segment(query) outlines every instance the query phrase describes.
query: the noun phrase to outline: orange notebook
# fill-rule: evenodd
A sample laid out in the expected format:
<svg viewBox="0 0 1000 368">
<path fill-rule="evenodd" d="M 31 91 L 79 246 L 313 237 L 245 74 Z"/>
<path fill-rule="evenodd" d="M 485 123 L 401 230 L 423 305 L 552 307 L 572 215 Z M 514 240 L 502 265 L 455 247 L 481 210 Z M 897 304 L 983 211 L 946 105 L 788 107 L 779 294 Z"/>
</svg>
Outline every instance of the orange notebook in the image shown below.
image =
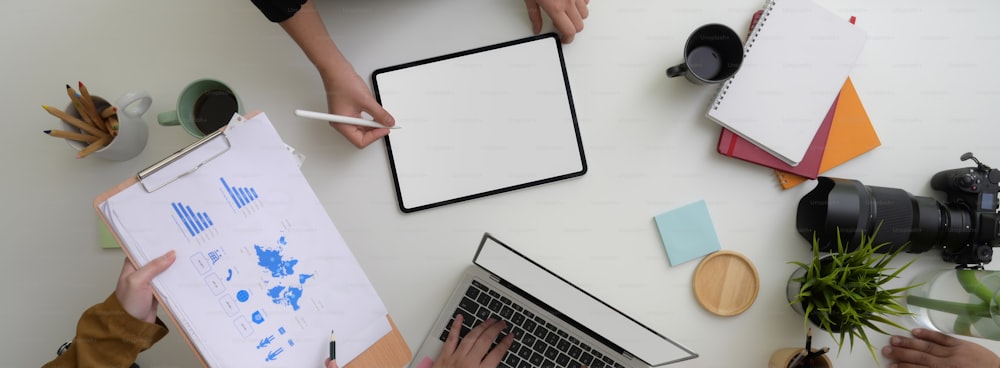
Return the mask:
<svg viewBox="0 0 1000 368">
<path fill-rule="evenodd" d="M 850 78 L 848 78 L 845 83 L 837 100 L 837 104 L 824 153 L 821 160 L 819 173 L 823 173 L 881 145 L 880 141 L 865 110 Z M 810 179 L 801 176 L 778 170 L 774 170 L 782 189 L 789 189 Z"/>
</svg>

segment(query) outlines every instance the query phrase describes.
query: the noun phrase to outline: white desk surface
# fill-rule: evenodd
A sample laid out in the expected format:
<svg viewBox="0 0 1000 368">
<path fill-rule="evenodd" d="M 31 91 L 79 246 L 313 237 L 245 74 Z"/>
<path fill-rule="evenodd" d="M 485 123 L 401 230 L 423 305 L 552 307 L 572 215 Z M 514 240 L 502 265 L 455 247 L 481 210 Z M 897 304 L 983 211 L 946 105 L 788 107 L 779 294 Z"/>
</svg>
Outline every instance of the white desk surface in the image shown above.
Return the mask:
<svg viewBox="0 0 1000 368">
<path fill-rule="evenodd" d="M 358 151 L 326 124 L 294 117 L 294 108 L 321 110 L 326 106 L 317 72 L 279 26 L 269 23 L 248 0 L 131 2 L 99 1 L 20 2 L 6 6 L 0 17 L 2 96 L 6 139 L 0 161 L 5 171 L 3 232 L 7 238 L 3 268 L 5 303 L 0 319 L 6 331 L 0 354 L 8 366 L 36 366 L 52 358 L 58 346 L 72 336 L 80 313 L 113 291 L 124 255 L 97 247 L 97 219 L 91 204 L 96 195 L 194 140 L 180 129 L 157 126 L 155 114 L 173 109 L 179 89 L 198 77 L 214 77 L 232 84 L 248 108 L 266 111 L 286 141 L 308 157 L 303 170 L 372 281 L 414 351 L 486 230 L 640 321 L 702 355 L 677 367 L 763 366 L 774 349 L 802 344 L 802 318 L 787 306 L 783 289 L 793 267 L 786 262 L 811 256 L 793 225 L 797 202 L 813 184 L 782 191 L 769 170 L 722 156 L 714 151 L 720 128 L 703 116 L 714 89 L 664 77 L 664 69 L 679 62 L 686 35 L 701 24 L 719 22 L 743 32 L 760 1 L 708 0 L 682 3 L 658 0 L 592 1 L 585 30 L 564 49 L 589 167 L 584 177 L 406 215 L 397 210 L 382 142 Z M 957 158 L 968 150 L 990 165 L 1000 166 L 998 110 L 1000 95 L 1000 29 L 995 24 L 1000 2 L 817 0 L 845 18 L 855 14 L 870 38 L 851 77 L 882 140 L 882 147 L 831 171 L 829 175 L 861 179 L 865 184 L 906 189 L 916 195 L 935 196 L 928 183 L 934 172 L 969 165 Z M 521 0 L 446 0 L 434 1 L 342 0 L 318 2 L 330 31 L 363 77 L 380 67 L 527 36 L 531 31 Z M 724 318 L 707 313 L 696 303 L 690 285 L 697 262 L 669 267 L 652 216 L 699 199 L 706 200 L 724 249 L 742 252 L 756 263 L 762 284 L 756 303 L 740 316 Z M 76 160 L 67 144 L 40 132 L 58 126 L 38 105 L 65 106 L 64 84 L 83 80 L 93 94 L 114 98 L 128 90 L 143 89 L 153 95 L 148 148 L 131 161 Z M 192 367 L 197 362 L 176 331 L 138 358 L 142 367 Z M 838 368 L 875 365 L 863 345 L 835 356 Z M 923 254 L 904 278 L 921 270 L 951 268 L 933 251 Z M 833 346 L 830 336 L 817 334 L 814 346 Z M 875 334 L 872 341 L 881 348 L 889 338 Z M 997 352 L 1000 342 L 976 339 Z"/>
</svg>

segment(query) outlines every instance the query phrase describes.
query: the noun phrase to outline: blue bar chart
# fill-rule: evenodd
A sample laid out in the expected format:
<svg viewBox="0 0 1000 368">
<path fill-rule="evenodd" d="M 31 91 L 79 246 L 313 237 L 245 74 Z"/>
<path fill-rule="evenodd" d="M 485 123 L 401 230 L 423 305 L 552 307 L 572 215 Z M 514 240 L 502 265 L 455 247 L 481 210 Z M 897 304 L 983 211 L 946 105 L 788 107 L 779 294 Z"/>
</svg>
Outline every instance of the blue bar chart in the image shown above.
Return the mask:
<svg viewBox="0 0 1000 368">
<path fill-rule="evenodd" d="M 186 228 L 190 236 L 194 237 L 208 229 L 215 224 L 214 223 L 206 212 L 194 212 L 191 207 L 180 202 L 172 202 L 171 204 L 173 209 Z"/>
<path fill-rule="evenodd" d="M 236 187 L 230 186 L 224 178 L 220 177 L 220 181 L 226 191 L 237 208 L 241 209 L 255 201 L 259 198 L 256 191 L 253 187 Z"/>
</svg>

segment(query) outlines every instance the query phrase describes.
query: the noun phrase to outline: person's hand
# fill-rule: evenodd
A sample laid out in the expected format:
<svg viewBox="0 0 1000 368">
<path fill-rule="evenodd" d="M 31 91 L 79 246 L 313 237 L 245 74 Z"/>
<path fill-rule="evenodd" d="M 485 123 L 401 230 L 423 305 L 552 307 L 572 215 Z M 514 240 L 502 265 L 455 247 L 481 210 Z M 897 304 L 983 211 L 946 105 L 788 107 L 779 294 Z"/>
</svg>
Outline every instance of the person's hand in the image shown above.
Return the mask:
<svg viewBox="0 0 1000 368">
<path fill-rule="evenodd" d="M 995 367 L 1000 368 L 1000 357 L 986 348 L 972 342 L 927 329 L 918 328 L 911 331 L 914 338 L 893 335 L 890 339 L 890 346 L 886 346 L 881 350 L 883 355 L 895 361 L 890 367 L 897 368 L 914 368 L 918 367 L 935 368 L 970 368 L 974 367 L 979 368 Z"/>
<path fill-rule="evenodd" d="M 513 342 L 514 336 L 510 333 L 503 337 L 493 349 L 489 349 L 499 335 L 507 326 L 506 322 L 489 319 L 469 331 L 459 344 L 458 340 L 463 318 L 462 314 L 456 315 L 442 350 L 435 361 L 433 367 L 438 368 L 453 368 L 496 367 Z"/>
<path fill-rule="evenodd" d="M 543 22 L 541 12 L 543 9 L 552 20 L 554 27 L 560 32 L 562 41 L 566 43 L 572 42 L 575 34 L 582 31 L 584 27 L 583 20 L 587 18 L 589 14 L 588 8 L 589 0 L 524 0 L 528 13 L 529 18 L 532 24 L 533 33 L 538 34 L 541 30 Z"/>
<path fill-rule="evenodd" d="M 279 24 L 299 46 L 319 72 L 325 89 L 329 113 L 354 117 L 361 117 L 361 112 L 365 112 L 372 116 L 376 122 L 386 126 L 394 126 L 394 121 L 391 115 L 379 105 L 366 85 L 332 40 L 319 14 L 312 1 L 306 1 L 294 15 Z M 357 147 L 362 148 L 388 134 L 389 130 L 384 128 L 371 128 L 339 123 L 329 123 L 349 141 Z"/>
<path fill-rule="evenodd" d="M 395 124 L 394 119 L 376 100 L 362 79 L 348 63 L 343 63 L 330 70 L 320 70 L 326 93 L 329 113 L 334 114 L 361 118 L 361 112 L 367 113 L 378 123 L 390 127 Z M 389 134 L 389 128 L 372 128 L 331 122 L 330 125 L 340 132 L 346 139 L 360 149 Z"/>
<path fill-rule="evenodd" d="M 328 358 L 326 358 L 325 361 L 325 367 L 328 368 L 339 368 L 339 367 L 335 360 L 331 360 Z"/>
<path fill-rule="evenodd" d="M 115 296 L 126 312 L 137 319 L 152 323 L 156 321 L 157 302 L 153 296 L 151 282 L 153 278 L 168 268 L 176 258 L 175 251 L 171 251 L 151 261 L 137 270 L 127 258 L 124 263 L 115 292 Z"/>
</svg>

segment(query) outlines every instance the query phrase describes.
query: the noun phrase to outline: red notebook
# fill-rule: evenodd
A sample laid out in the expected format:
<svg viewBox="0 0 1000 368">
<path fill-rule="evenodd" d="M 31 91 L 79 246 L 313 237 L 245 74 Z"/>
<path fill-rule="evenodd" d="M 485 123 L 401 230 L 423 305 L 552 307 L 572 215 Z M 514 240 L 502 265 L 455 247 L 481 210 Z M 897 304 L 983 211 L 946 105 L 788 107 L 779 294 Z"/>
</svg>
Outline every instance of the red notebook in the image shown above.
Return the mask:
<svg viewBox="0 0 1000 368">
<path fill-rule="evenodd" d="M 837 104 L 837 99 L 835 99 L 812 141 L 804 157 L 797 166 L 791 166 L 747 140 L 724 128 L 721 133 L 717 149 L 720 154 L 740 159 L 749 162 L 812 179 L 817 178 L 820 170 L 820 164 L 824 153 Z"/>
<path fill-rule="evenodd" d="M 850 78 L 848 78 L 837 99 L 837 110 L 834 115 L 820 167 L 821 174 L 879 146 L 880 141 L 857 93 Z M 788 189 L 808 180 L 808 178 L 778 170 L 774 170 L 782 188 Z"/>
</svg>

